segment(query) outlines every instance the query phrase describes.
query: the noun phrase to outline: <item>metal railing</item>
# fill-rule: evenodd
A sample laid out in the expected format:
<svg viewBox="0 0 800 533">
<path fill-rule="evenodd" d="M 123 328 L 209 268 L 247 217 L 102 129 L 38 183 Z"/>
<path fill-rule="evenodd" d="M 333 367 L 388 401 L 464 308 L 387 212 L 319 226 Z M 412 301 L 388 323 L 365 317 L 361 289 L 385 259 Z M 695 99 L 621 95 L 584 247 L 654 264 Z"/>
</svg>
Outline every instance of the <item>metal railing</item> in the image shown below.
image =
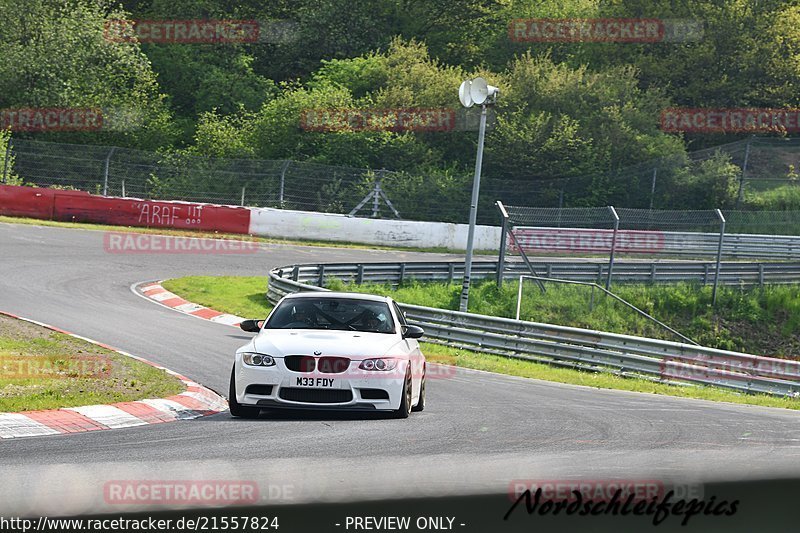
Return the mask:
<svg viewBox="0 0 800 533">
<path fill-rule="evenodd" d="M 292 280 L 321 285 L 326 277 L 337 278 L 349 282 L 360 283 L 364 282 L 397 285 L 409 280 L 452 282 L 459 280 L 463 273 L 463 262 L 402 262 L 398 263 L 384 263 L 304 265 L 293 266 L 288 273 L 283 270 Z M 649 283 L 695 282 L 702 284 L 713 284 L 716 266 L 714 261 L 660 261 L 656 262 L 640 261 L 616 261 L 614 268 L 614 282 Z M 800 282 L 800 262 L 764 263 L 734 262 L 722 262 L 720 266 L 720 284 L 741 286 L 760 286 L 768 284 L 784 284 Z M 608 263 L 589 260 L 573 260 L 553 259 L 546 261 L 532 261 L 530 266 L 544 277 L 597 283 L 602 284 L 608 270 Z M 477 261 L 473 263 L 472 277 L 478 279 L 493 278 L 497 276 L 498 261 Z M 529 269 L 521 262 L 506 262 L 502 277 L 515 280 L 520 274 L 529 274 Z"/>
<path fill-rule="evenodd" d="M 577 369 L 610 372 L 625 376 L 636 376 L 671 383 L 692 383 L 710 385 L 747 393 L 760 393 L 784 396 L 800 397 L 800 362 L 752 355 L 648 338 L 432 308 L 400 303 L 409 320 L 425 328 L 427 340 L 482 352 L 523 359 Z M 269 275 L 267 298 L 274 304 L 287 294 L 303 291 L 326 291 L 321 286 L 328 277 L 361 283 L 367 281 L 390 282 L 412 277 L 419 280 L 438 281 L 457 275 L 456 263 L 372 263 L 355 265 L 297 265 L 273 269 Z M 477 270 L 490 278 L 495 272 L 486 266 L 497 264 L 485 263 Z"/>
</svg>

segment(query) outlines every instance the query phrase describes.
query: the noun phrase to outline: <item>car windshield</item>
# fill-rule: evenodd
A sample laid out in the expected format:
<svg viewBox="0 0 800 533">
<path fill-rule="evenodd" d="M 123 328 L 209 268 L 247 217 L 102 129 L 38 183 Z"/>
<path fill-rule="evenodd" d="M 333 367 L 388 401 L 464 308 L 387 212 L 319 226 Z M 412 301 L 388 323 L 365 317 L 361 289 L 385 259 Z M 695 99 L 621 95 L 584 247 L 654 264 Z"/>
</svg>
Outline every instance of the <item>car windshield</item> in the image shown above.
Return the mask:
<svg viewBox="0 0 800 533">
<path fill-rule="evenodd" d="M 395 327 L 387 302 L 350 298 L 296 298 L 283 301 L 275 310 L 265 326 L 265 329 L 328 329 L 381 333 L 395 333 Z"/>
</svg>

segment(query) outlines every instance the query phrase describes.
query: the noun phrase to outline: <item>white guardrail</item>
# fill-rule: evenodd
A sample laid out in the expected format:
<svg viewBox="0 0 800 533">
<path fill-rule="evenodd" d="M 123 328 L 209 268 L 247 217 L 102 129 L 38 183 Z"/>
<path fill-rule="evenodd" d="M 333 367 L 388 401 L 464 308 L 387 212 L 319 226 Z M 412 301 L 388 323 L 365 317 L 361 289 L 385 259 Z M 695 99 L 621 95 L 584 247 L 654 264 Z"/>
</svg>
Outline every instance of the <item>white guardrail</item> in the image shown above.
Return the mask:
<svg viewBox="0 0 800 533">
<path fill-rule="evenodd" d="M 621 375 L 643 377 L 669 383 L 692 383 L 710 385 L 743 392 L 795 397 L 800 396 L 800 362 L 715 349 L 661 340 L 453 311 L 406 304 L 400 304 L 410 321 L 424 327 L 428 341 L 468 348 L 477 351 L 585 370 L 611 372 Z M 287 294 L 302 291 L 327 291 L 321 286 L 327 278 L 337 278 L 344 281 L 390 283 L 413 277 L 419 280 L 444 281 L 463 272 L 463 263 L 365 263 L 361 264 L 304 264 L 273 269 L 269 275 L 267 298 L 274 304 Z M 484 262 L 473 265 L 474 278 L 495 276 L 496 262 Z"/>
</svg>

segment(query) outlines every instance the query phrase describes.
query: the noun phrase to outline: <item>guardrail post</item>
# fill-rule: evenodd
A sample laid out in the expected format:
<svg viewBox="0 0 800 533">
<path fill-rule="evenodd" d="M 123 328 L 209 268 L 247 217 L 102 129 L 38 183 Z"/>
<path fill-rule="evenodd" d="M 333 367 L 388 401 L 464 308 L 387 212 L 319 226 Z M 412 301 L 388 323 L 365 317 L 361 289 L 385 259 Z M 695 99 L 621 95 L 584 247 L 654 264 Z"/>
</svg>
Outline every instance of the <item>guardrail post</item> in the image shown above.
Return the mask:
<svg viewBox="0 0 800 533">
<path fill-rule="evenodd" d="M 321 263 L 318 267 L 318 272 L 319 272 L 317 285 L 320 287 L 324 287 L 324 283 L 325 265 Z"/>
<path fill-rule="evenodd" d="M 506 246 L 509 216 L 502 202 L 498 200 L 496 205 L 500 212 L 501 218 L 501 233 L 499 253 L 496 276 L 496 281 L 498 289 L 502 287 L 505 264 Z"/>
<path fill-rule="evenodd" d="M 405 277 L 406 263 L 401 263 L 400 266 L 399 276 L 398 285 L 402 285 Z"/>
<path fill-rule="evenodd" d="M 656 279 L 656 263 L 652 263 L 651 265 L 650 274 L 650 281 L 651 283 L 655 283 Z"/>
<path fill-rule="evenodd" d="M 724 239 L 725 232 L 726 220 L 720 209 L 716 209 L 717 216 L 720 221 L 720 230 L 716 263 L 714 284 L 712 292 L 712 306 L 715 306 L 717 301 L 717 293 L 719 280 Z"/>
<path fill-rule="evenodd" d="M 357 273 L 356 284 L 360 286 L 363 282 L 364 274 L 364 265 L 362 264 L 358 264 L 357 267 Z"/>
<path fill-rule="evenodd" d="M 617 237 L 620 219 L 616 211 L 613 206 L 609 206 L 610 212 L 614 219 L 614 224 L 611 247 L 609 259 L 609 265 L 605 287 L 607 291 L 610 288 L 613 270 L 616 247 Z"/>
<path fill-rule="evenodd" d="M 298 281 L 299 279 L 299 265 L 295 265 L 293 268 L 292 275 L 292 280 L 294 281 Z"/>
<path fill-rule="evenodd" d="M 758 266 L 759 286 L 759 287 L 763 287 L 764 285 L 764 265 L 760 263 Z"/>
<path fill-rule="evenodd" d="M 449 262 L 448 267 L 448 284 L 452 284 L 454 279 L 454 264 Z"/>
</svg>

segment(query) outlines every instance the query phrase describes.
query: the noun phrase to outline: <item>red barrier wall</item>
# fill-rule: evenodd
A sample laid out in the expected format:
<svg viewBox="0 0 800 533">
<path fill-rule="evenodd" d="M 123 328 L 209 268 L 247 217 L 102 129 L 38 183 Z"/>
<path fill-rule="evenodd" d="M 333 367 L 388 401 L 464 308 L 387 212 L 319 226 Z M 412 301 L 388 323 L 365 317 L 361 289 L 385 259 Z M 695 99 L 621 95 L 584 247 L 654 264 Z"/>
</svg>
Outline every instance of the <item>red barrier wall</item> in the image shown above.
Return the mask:
<svg viewBox="0 0 800 533">
<path fill-rule="evenodd" d="M 248 234 L 250 215 L 250 209 L 206 204 L 141 200 L 97 196 L 81 191 L 67 191 L 39 188 L 8 186 L 0 186 L 0 214 L 66 221 L 158 228 L 157 227 Z"/>
<path fill-rule="evenodd" d="M 21 187 L 0 185 L 0 214 L 4 215 L 26 217 L 42 219 L 51 219 L 53 212 L 54 194 L 56 190 L 27 187 Z"/>
</svg>

